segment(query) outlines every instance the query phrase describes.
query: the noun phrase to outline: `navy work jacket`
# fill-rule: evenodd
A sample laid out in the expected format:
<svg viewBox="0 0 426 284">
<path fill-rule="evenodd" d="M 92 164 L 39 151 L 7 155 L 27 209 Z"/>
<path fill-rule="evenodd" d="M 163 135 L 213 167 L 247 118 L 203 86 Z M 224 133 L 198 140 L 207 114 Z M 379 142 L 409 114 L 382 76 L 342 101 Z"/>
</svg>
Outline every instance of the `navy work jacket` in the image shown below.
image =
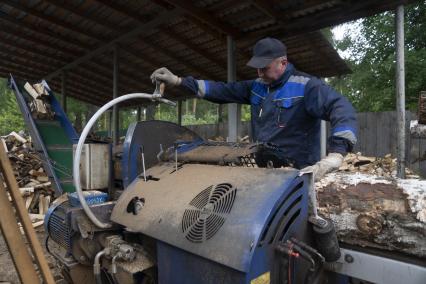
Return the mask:
<svg viewBox="0 0 426 284">
<path fill-rule="evenodd" d="M 235 103 L 251 105 L 251 120 L 253 141 L 267 143 L 275 147 L 278 156 L 283 160 L 290 161 L 294 167 L 301 168 L 311 165 L 320 160 L 320 120 L 326 120 L 331 122 L 331 135 L 328 140 L 328 152 L 335 152 L 345 154 L 351 151 L 356 141 L 356 113 L 350 102 L 343 96 L 319 79 L 308 74 L 296 70 L 292 64 L 288 63 L 286 70 L 279 80 L 267 85 L 258 80 L 251 80 L 228 83 L 203 80 L 197 80 L 192 77 L 187 77 L 182 80 L 181 86 L 195 94 L 199 97 L 215 103 Z"/>
</svg>

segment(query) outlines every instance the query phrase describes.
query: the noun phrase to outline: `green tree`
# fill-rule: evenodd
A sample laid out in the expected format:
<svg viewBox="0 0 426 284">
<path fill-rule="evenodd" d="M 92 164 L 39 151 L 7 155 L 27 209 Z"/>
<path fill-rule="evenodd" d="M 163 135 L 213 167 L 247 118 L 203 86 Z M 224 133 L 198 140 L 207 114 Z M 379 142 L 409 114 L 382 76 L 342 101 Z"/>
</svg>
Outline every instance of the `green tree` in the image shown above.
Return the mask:
<svg viewBox="0 0 426 284">
<path fill-rule="evenodd" d="M 5 135 L 13 131 L 25 130 L 25 128 L 22 116 L 13 93 L 7 85 L 7 80 L 3 78 L 0 78 L 0 135 Z"/>
<path fill-rule="evenodd" d="M 343 52 L 349 53 L 348 63 L 354 73 L 342 77 L 331 79 L 331 84 L 342 93 L 348 96 L 358 111 L 383 111 L 395 109 L 395 19 L 394 12 L 390 11 L 381 14 L 363 19 L 355 22 L 342 40 L 333 41 L 338 49 Z M 405 56 L 406 88 L 406 107 L 412 110 L 416 108 L 419 92 L 426 89 L 426 1 L 422 1 L 405 7 Z"/>
</svg>

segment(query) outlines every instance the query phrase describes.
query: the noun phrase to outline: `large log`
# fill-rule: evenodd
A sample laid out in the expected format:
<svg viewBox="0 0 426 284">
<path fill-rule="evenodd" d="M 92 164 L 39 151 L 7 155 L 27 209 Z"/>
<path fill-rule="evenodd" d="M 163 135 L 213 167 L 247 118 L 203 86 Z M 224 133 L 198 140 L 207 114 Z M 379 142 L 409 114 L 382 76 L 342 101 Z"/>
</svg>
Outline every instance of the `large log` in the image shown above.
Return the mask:
<svg viewBox="0 0 426 284">
<path fill-rule="evenodd" d="M 358 246 L 369 247 L 398 252 L 422 258 L 426 257 L 426 180 L 410 179 L 403 180 L 390 177 L 381 177 L 369 174 L 345 172 L 330 173 L 322 181 L 315 183 L 318 194 L 320 214 L 333 220 L 339 240 L 344 243 Z"/>
</svg>

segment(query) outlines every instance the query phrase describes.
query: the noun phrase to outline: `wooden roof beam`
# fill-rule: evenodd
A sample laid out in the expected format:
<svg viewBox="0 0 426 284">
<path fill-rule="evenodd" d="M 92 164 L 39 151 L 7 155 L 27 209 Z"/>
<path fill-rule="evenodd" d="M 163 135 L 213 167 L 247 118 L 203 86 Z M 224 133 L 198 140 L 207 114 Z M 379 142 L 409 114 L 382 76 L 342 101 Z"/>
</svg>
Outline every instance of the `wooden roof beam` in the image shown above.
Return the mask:
<svg viewBox="0 0 426 284">
<path fill-rule="evenodd" d="M 10 46 L 8 47 L 16 48 L 22 50 L 31 54 L 35 54 L 41 61 L 46 62 L 51 62 L 49 64 L 54 66 L 58 66 L 58 64 L 51 63 L 54 61 L 60 64 L 62 64 L 67 61 L 61 57 L 60 57 L 54 54 L 47 54 L 45 53 L 29 47 L 27 45 L 23 45 L 16 42 L 12 44 L 5 42 L 0 42 L 0 46 Z M 92 68 L 102 69 L 107 71 L 106 72 L 110 70 L 106 67 L 93 63 L 92 66 Z M 94 77 L 97 73 L 99 73 L 99 69 L 98 71 L 91 72 Z M 123 80 L 128 81 L 131 79 L 128 77 Z M 138 79 L 133 79 L 133 81 L 139 83 Z M 90 69 L 86 68 L 87 71 L 93 71 Z M 93 66 L 94 64 L 97 66 Z M 90 62 L 87 63 L 90 64 Z"/>
<path fill-rule="evenodd" d="M 73 68 L 81 63 L 86 61 L 95 56 L 103 53 L 109 50 L 114 45 L 124 41 L 130 38 L 132 38 L 142 33 L 150 30 L 161 24 L 166 21 L 167 21 L 179 14 L 176 11 L 166 12 L 156 17 L 152 21 L 142 24 L 138 25 L 136 28 L 112 40 L 100 47 L 94 50 L 67 64 L 55 71 L 47 75 L 46 78 L 51 78 L 60 74 L 63 70 L 67 70 Z"/>
<path fill-rule="evenodd" d="M 25 70 L 31 71 L 32 74 L 39 74 L 40 70 L 34 67 L 28 66 L 23 66 L 13 61 L 9 61 L 3 60 L 2 65 L 4 67 L 12 70 L 16 70 L 20 71 Z M 67 85 L 73 86 L 77 88 L 91 93 L 97 99 L 104 99 L 103 93 L 99 93 L 99 91 L 94 88 L 92 88 L 88 87 L 83 84 L 79 84 L 78 82 L 74 81 L 68 80 Z"/>
<path fill-rule="evenodd" d="M 4 0 L 3 3 L 13 8 L 32 16 L 42 20 L 51 24 L 57 25 L 59 27 L 80 35 L 82 35 L 88 38 L 95 38 L 98 40 L 103 41 L 107 40 L 97 34 L 87 31 L 89 30 L 79 28 L 72 24 L 59 19 L 49 15 L 47 15 L 35 9 L 11 0 Z"/>
<path fill-rule="evenodd" d="M 35 55 L 39 62 L 47 63 L 52 66 L 57 66 L 54 68 L 60 68 L 58 64 L 52 62 L 52 57 L 60 64 L 64 62 L 61 58 L 54 55 L 47 55 L 43 52 L 38 51 L 27 46 L 16 43 L 14 45 L 3 42 L 0 42 L 0 46 L 4 45 L 23 50 L 28 53 L 33 54 L 31 57 Z M 99 79 L 102 74 L 102 79 L 107 82 L 112 82 L 112 76 L 107 75 L 109 74 L 111 69 L 98 63 L 93 63 L 89 61 L 84 63 L 90 65 L 90 68 L 86 68 L 82 66 L 78 67 L 81 73 L 85 73 L 88 78 L 97 78 Z M 138 78 L 127 72 L 122 71 L 123 76 L 120 80 L 125 82 L 123 85 L 139 90 L 141 86 L 147 87 L 151 87 L 151 83 L 148 79 L 142 80 Z M 8 50 L 8 53 L 13 54 L 15 53 L 11 49 L 3 48 L 3 50 Z M 19 56 L 23 56 L 20 53 Z"/>
<path fill-rule="evenodd" d="M 334 7 L 325 9 L 306 16 L 292 18 L 287 21 L 281 27 L 282 32 L 289 36 L 299 35 L 305 33 L 319 30 L 323 28 L 332 26 L 358 19 L 362 17 L 366 17 L 374 15 L 380 12 L 395 8 L 398 4 L 405 4 L 413 2 L 409 0 L 391 0 L 389 1 L 351 1 L 347 2 L 343 1 Z M 246 38 L 253 38 L 259 31 L 255 31 L 246 34 Z M 316 6 L 319 3 L 315 2 Z M 292 13 L 298 13 L 296 11 Z"/>
<path fill-rule="evenodd" d="M 184 42 L 185 40 L 180 37 L 175 33 L 171 32 L 168 28 L 164 27 L 159 27 L 159 30 L 166 35 L 172 38 L 176 41 L 187 46 L 194 51 L 210 61 L 213 62 L 226 71 L 226 62 L 218 61 L 214 56 L 209 54 L 193 44 L 188 41 Z M 126 16 L 130 17 L 137 22 L 141 22 L 141 17 L 138 12 L 133 11 L 122 5 L 118 4 L 114 2 L 102 0 L 95 0 L 113 11 L 118 12 Z M 159 51 L 167 53 L 166 55 L 177 60 L 187 62 L 182 64 L 186 65 L 195 72 L 198 69 L 198 73 L 201 75 L 206 74 L 204 75 L 214 80 L 218 80 L 217 76 L 212 75 L 205 72 L 200 72 L 200 69 L 188 63 L 186 59 L 180 58 L 177 57 L 170 52 L 164 50 L 164 49 Z M 157 1 L 159 0 L 153 2 L 155 2 L 164 8 L 169 9 L 169 10 L 173 8 L 172 6 L 168 7 L 164 1 Z M 215 35 L 220 37 L 226 45 L 226 38 L 221 35 Z M 142 37 L 139 41 L 146 43 Z M 173 10 L 180 10 L 178 7 Z"/>
<path fill-rule="evenodd" d="M 30 74 L 27 72 L 21 70 L 17 70 L 10 68 L 11 69 L 6 69 L 2 67 L 0 67 L 0 73 L 1 75 L 2 73 L 5 78 L 9 78 L 10 74 L 14 75 L 14 79 L 17 74 L 17 79 L 18 78 L 25 81 L 31 81 L 36 82 L 40 80 L 34 75 Z M 81 93 L 80 91 L 76 90 L 72 87 L 70 87 L 69 89 L 70 97 L 71 95 L 74 97 L 79 99 L 80 100 L 85 101 L 94 105 L 97 105 L 96 100 L 92 100 L 88 98 L 86 94 Z M 60 90 L 60 85 L 61 84 L 57 83 L 59 85 L 58 89 Z"/>
<path fill-rule="evenodd" d="M 225 23 L 215 18 L 209 13 L 205 10 L 202 9 L 195 6 L 192 1 L 184 0 L 165 0 L 177 8 L 182 10 L 201 21 L 215 28 L 224 33 L 224 35 L 229 35 L 236 39 L 241 36 L 241 32 L 227 23 Z"/>
<path fill-rule="evenodd" d="M 67 45 L 72 45 L 74 49 L 77 48 L 82 50 L 91 48 L 91 46 L 84 42 L 81 42 L 77 40 L 55 33 L 48 29 L 38 26 L 36 26 L 23 20 L 18 20 L 12 16 L 0 11 L 0 19 L 14 25 L 19 28 L 22 28 L 31 32 L 36 33 L 42 36 L 47 36 L 54 39 L 58 40 Z"/>
<path fill-rule="evenodd" d="M 211 73 L 207 72 L 203 69 L 195 65 L 190 63 L 187 59 L 179 57 L 172 52 L 170 52 L 164 49 L 158 50 L 163 53 L 170 58 L 186 66 L 193 71 L 197 72 L 201 75 L 206 76 L 215 80 L 220 80 L 217 76 Z M 88 17 L 78 9 L 69 7 L 68 5 L 64 6 L 58 6 L 60 1 L 54 0 L 44 0 L 63 9 L 75 14 L 85 19 L 107 27 L 118 33 L 123 32 L 115 26 L 111 26 L 110 24 L 105 24 L 106 22 L 92 17 Z M 98 1 L 113 10 L 121 13 L 132 18 L 136 21 L 141 22 L 141 23 L 146 22 L 146 19 L 142 22 L 139 14 L 134 12 L 127 8 L 112 2 L 104 1 Z M 125 47 L 126 52 L 137 58 L 140 57 L 142 61 L 147 61 L 145 57 L 140 55 L 134 50 Z M 148 42 L 141 37 L 137 41 L 152 47 L 154 46 Z M 170 34 L 166 28 L 158 28 L 163 32 Z M 157 68 L 163 64 L 152 64 Z M 174 35 L 175 40 L 178 40 L 179 36 Z M 211 61 L 217 64 L 217 61 L 212 60 L 210 56 Z M 204 52 L 202 56 L 206 54 Z M 227 65 L 225 64 L 222 68 Z"/>
<path fill-rule="evenodd" d="M 230 26 L 226 23 L 214 18 L 211 14 L 204 10 L 193 6 L 192 2 L 187 0 L 183 1 L 173 0 L 154 0 L 156 3 L 165 1 L 174 6 L 178 9 L 182 10 L 186 13 L 185 18 L 186 20 L 191 22 L 201 29 L 208 33 L 216 39 L 226 45 L 227 41 L 225 35 L 231 35 L 236 41 L 237 55 L 241 56 L 247 61 L 251 56 L 251 54 L 245 50 L 240 48 L 237 40 L 243 38 L 243 33 L 237 29 Z"/>
<path fill-rule="evenodd" d="M 42 2 L 46 2 L 56 7 L 65 11 L 70 12 L 76 15 L 85 20 L 88 20 L 97 24 L 98 25 L 111 30 L 117 30 L 121 32 L 126 32 L 128 29 L 119 28 L 118 26 L 97 16 L 98 15 L 91 14 L 93 15 L 87 16 L 82 10 L 77 7 L 74 7 L 72 4 L 58 0 L 42 0 Z"/>
</svg>

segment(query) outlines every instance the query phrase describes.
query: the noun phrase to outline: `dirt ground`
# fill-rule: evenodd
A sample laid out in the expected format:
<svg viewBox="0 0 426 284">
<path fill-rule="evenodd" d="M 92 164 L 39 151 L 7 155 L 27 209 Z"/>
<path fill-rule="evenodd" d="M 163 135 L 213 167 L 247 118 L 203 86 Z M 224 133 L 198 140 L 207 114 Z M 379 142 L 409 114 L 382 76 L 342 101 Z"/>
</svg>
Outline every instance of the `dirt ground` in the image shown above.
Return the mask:
<svg viewBox="0 0 426 284">
<path fill-rule="evenodd" d="M 19 278 L 14 265 L 11 257 L 9 253 L 8 248 L 2 235 L 0 231 L 0 283 L 20 283 Z M 45 236 L 43 227 L 39 227 L 36 231 L 39 240 L 42 246 L 44 252 L 47 259 L 52 272 L 57 283 L 63 283 L 62 277 L 60 277 L 60 271 L 56 266 L 56 262 L 54 258 L 46 251 L 44 243 L 45 241 Z M 34 283 L 38 283 L 35 280 Z"/>
</svg>

